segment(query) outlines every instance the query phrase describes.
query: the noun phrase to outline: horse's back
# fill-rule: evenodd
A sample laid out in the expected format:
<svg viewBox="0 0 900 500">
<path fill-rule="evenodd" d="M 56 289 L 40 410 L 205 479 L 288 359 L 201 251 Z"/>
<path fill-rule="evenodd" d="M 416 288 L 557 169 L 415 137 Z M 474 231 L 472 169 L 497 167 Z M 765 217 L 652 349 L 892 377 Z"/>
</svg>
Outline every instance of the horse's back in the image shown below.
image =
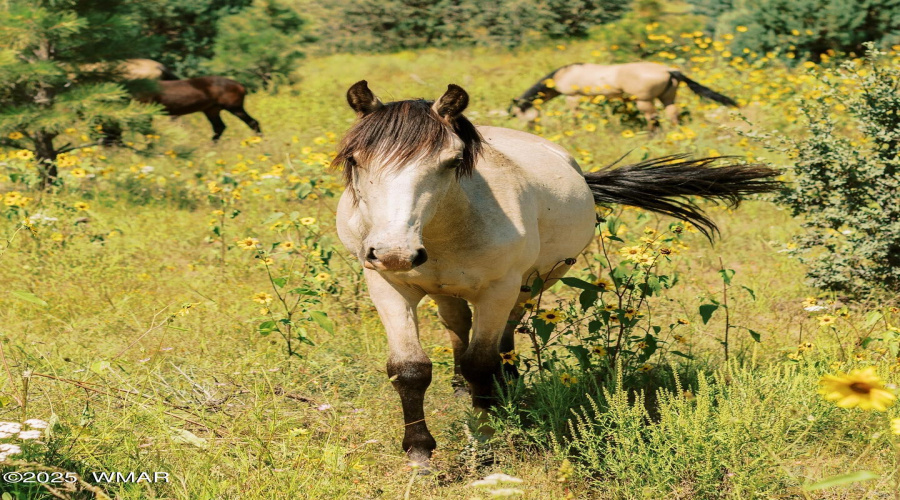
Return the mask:
<svg viewBox="0 0 900 500">
<path fill-rule="evenodd" d="M 662 64 L 650 62 L 634 62 L 614 65 L 605 65 L 585 63 L 570 66 L 561 69 L 555 83 L 559 91 L 566 94 L 589 95 L 604 95 L 610 97 L 617 97 L 622 94 L 630 95 L 641 100 L 648 100 L 658 97 L 669 86 L 672 75 L 668 72 L 674 69 Z"/>
<path fill-rule="evenodd" d="M 505 207 L 507 211 L 522 217 L 524 226 L 533 225 L 532 229 L 539 233 L 541 249 L 535 268 L 542 269 L 562 259 L 577 255 L 592 238 L 595 217 L 593 197 L 584 179 L 582 171 L 575 160 L 564 148 L 539 136 L 511 129 L 496 127 L 478 127 L 487 145 L 508 161 L 497 161 L 497 157 L 488 157 L 475 167 L 488 181 L 498 184 L 514 182 L 521 187 L 516 206 Z"/>
</svg>

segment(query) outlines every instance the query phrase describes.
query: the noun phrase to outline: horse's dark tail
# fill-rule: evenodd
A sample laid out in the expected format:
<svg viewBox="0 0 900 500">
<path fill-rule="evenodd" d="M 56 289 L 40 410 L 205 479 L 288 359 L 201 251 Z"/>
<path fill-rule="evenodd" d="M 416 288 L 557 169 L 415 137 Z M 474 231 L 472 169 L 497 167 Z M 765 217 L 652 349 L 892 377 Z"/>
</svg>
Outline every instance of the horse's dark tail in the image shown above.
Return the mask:
<svg viewBox="0 0 900 500">
<path fill-rule="evenodd" d="M 698 83 L 676 70 L 670 70 L 669 72 L 677 81 L 686 83 L 689 89 L 701 97 L 707 98 L 724 105 L 732 107 L 738 107 L 738 103 L 732 99 Z"/>
<path fill-rule="evenodd" d="M 717 226 L 693 200 L 682 197 L 695 196 L 725 202 L 730 206 L 737 206 L 744 195 L 777 191 L 783 184 L 775 179 L 781 172 L 758 164 L 736 164 L 719 167 L 712 166 L 720 157 L 691 159 L 685 154 L 667 156 L 617 168 L 608 168 L 598 172 L 584 174 L 596 203 L 611 203 L 629 205 L 668 215 L 692 223 L 710 240 L 718 230 Z"/>
<path fill-rule="evenodd" d="M 160 63 L 158 67 L 160 71 L 160 79 L 168 81 L 180 80 L 181 78 L 170 69 L 166 66 Z"/>
</svg>

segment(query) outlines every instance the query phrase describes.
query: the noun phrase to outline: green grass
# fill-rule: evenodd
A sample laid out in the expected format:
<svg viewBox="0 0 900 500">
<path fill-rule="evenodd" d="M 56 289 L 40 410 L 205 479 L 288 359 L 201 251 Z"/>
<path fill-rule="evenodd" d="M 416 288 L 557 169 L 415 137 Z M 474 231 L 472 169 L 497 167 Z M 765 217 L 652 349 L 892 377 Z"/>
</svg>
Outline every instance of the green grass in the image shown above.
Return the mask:
<svg viewBox="0 0 900 500">
<path fill-rule="evenodd" d="M 804 270 L 782 251 L 800 224 L 768 201 L 750 201 L 736 211 L 713 210 L 723 236 L 712 247 L 696 234 L 685 237 L 688 247 L 666 267 L 682 277 L 679 286 L 653 304 L 660 318 L 689 318 L 690 377 L 683 381 L 695 397 L 661 396 L 650 419 L 622 393 L 601 404 L 602 410 L 570 408 L 588 391 L 615 390 L 609 379 L 585 373 L 574 387 L 535 380 L 500 423 L 493 467 L 478 468 L 467 447 L 468 401 L 452 397 L 450 357 L 436 348 L 448 345 L 432 311 L 423 304 L 422 343 L 435 361 L 435 378 L 425 402 L 430 428 L 438 440 L 435 476 L 417 477 L 399 448 L 403 425 L 398 400 L 385 374 L 386 346 L 383 330 L 364 291 L 355 291 L 358 269 L 335 257 L 327 268 L 342 294 L 323 297 L 321 306 L 338 326 L 333 334 L 311 325 L 308 334 L 316 345 L 298 347 L 302 357 L 287 358 L 281 337 L 259 334 L 260 308 L 250 297 L 273 288 L 256 258 L 235 246 L 236 239 L 253 236 L 267 245 L 290 238 L 327 248 L 335 243 L 333 212 L 340 187 L 315 154 L 329 152 L 335 143 L 326 133 L 340 134 L 354 120 L 342 94 L 353 82 L 364 78 L 383 100 L 439 96 L 450 82 L 462 85 L 473 96 L 468 115 L 475 123 L 523 127 L 503 114 L 509 101 L 547 71 L 571 61 L 601 59 L 590 42 L 517 53 L 476 50 L 407 52 L 389 55 L 339 55 L 307 61 L 300 71 L 305 77 L 295 90 L 249 96 L 247 108 L 267 133 L 260 144 L 240 144 L 251 133 L 231 116 L 221 145 L 209 144 L 210 130 L 202 116 L 157 120 L 162 142 L 148 157 L 125 151 L 104 151 L 84 157 L 96 179 L 65 177 L 65 187 L 46 195 L 4 179 L 0 191 L 18 190 L 34 199 L 23 212 L 6 211 L 0 234 L 12 236 L 24 216 L 39 213 L 59 220 L 17 233 L 0 258 L 0 340 L 8 367 L 0 367 L 0 420 L 56 419 L 52 454 L 36 448 L 28 458 L 75 471 L 166 471 L 172 483 L 101 487 L 116 498 L 404 498 L 471 498 L 484 494 L 466 485 L 494 471 L 523 478 L 524 498 L 800 498 L 801 486 L 832 475 L 868 468 L 882 477 L 872 482 L 810 493 L 808 498 L 871 498 L 892 489 L 894 469 L 884 416 L 837 408 L 815 394 L 821 373 L 873 363 L 888 367 L 881 343 L 853 350 L 853 340 L 866 323 L 862 307 L 852 308 L 833 330 L 821 327 L 800 305 L 804 297 L 818 293 L 804 285 Z M 567 115 L 545 117 L 542 133 L 571 149 L 587 168 L 598 168 L 633 150 L 630 159 L 681 152 L 737 154 L 784 162 L 724 126 L 740 123 L 685 92 L 679 100 L 692 117 L 685 125 L 696 137 L 622 137 L 618 116 L 587 108 L 577 125 Z M 250 159 L 261 173 L 276 163 L 287 164 L 286 172 L 312 180 L 255 179 L 246 171 L 228 175 L 245 185 L 242 198 L 223 207 L 241 212 L 225 222 L 224 253 L 208 222 L 221 205 L 205 186 Z M 703 325 L 696 306 L 721 294 L 720 263 L 737 271 L 730 294 L 731 322 L 763 333 L 756 344 L 743 329 L 732 331 L 730 365 L 722 360 L 723 315 Z M 764 70 L 735 79 L 732 68 L 711 65 L 688 69 L 728 96 L 764 95 L 771 90 Z M 744 109 L 758 126 L 796 135 L 803 130 L 785 119 L 784 105 L 761 97 Z M 580 424 L 573 443 L 551 439 L 523 408 L 539 410 Z M 316 217 L 315 233 L 273 231 L 267 221 L 274 211 Z M 800 364 L 785 358 L 806 340 L 817 346 Z M 0 486 L 23 498 L 49 498 L 47 491 Z M 565 457 L 576 466 L 565 482 L 557 480 Z M 834 332 L 850 353 L 861 351 L 863 360 L 843 359 Z M 779 68 L 772 79 L 782 88 L 794 86 Z M 32 293 L 48 306 L 13 295 L 12 291 Z M 654 215 L 648 225 L 665 228 L 669 220 Z M 890 320 L 882 319 L 872 326 L 877 337 Z M 184 316 L 176 313 L 187 303 L 196 304 Z M 596 132 L 585 131 L 584 123 L 601 124 Z M 294 276 L 297 282 L 315 283 L 311 276 Z M 72 207 L 80 201 L 90 204 L 86 212 Z M 562 103 L 551 102 L 548 111 L 562 111 Z M 142 177 L 140 165 L 155 169 Z M 186 157 L 161 154 L 170 149 Z"/>
</svg>

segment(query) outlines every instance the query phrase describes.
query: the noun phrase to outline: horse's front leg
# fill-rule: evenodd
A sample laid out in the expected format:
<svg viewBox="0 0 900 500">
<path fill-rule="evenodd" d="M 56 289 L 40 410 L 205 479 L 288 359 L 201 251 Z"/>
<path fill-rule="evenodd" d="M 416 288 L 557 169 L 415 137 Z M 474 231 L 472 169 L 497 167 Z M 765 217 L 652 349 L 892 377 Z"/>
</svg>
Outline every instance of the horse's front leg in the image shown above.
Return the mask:
<svg viewBox="0 0 900 500">
<path fill-rule="evenodd" d="M 394 387 L 400 396 L 403 411 L 405 431 L 402 445 L 412 463 L 427 469 L 436 443 L 425 422 L 424 405 L 425 393 L 432 380 L 432 363 L 419 343 L 416 306 L 425 294 L 419 290 L 386 281 L 378 272 L 366 269 L 365 274 L 371 298 L 375 305 L 386 330 L 389 348 L 387 372 Z"/>
<path fill-rule="evenodd" d="M 460 360 L 462 373 L 469 383 L 473 406 L 482 423 L 486 420 L 487 412 L 495 402 L 494 383 L 499 378 L 501 371 L 500 343 L 512 310 L 516 305 L 521 285 L 521 276 L 517 273 L 513 273 L 487 288 L 472 302 L 474 311 L 473 333 L 467 350 Z M 483 428 L 481 432 L 490 433 L 490 429 Z"/>
</svg>

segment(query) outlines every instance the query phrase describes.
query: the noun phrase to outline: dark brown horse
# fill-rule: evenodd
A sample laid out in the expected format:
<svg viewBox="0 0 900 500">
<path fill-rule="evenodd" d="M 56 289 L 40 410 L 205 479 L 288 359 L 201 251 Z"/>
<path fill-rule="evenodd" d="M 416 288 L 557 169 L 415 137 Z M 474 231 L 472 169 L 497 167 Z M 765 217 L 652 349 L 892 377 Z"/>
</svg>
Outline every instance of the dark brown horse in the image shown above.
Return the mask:
<svg viewBox="0 0 900 500">
<path fill-rule="evenodd" d="M 259 123 L 246 112 L 243 106 L 246 90 L 240 83 L 227 78 L 216 76 L 207 76 L 182 80 L 160 81 L 158 91 L 137 95 L 136 100 L 161 104 L 169 115 L 178 116 L 199 112 L 203 112 L 211 123 L 214 133 L 213 142 L 219 139 L 226 127 L 220 115 L 222 110 L 227 111 L 239 118 L 257 133 L 261 134 Z"/>
</svg>

